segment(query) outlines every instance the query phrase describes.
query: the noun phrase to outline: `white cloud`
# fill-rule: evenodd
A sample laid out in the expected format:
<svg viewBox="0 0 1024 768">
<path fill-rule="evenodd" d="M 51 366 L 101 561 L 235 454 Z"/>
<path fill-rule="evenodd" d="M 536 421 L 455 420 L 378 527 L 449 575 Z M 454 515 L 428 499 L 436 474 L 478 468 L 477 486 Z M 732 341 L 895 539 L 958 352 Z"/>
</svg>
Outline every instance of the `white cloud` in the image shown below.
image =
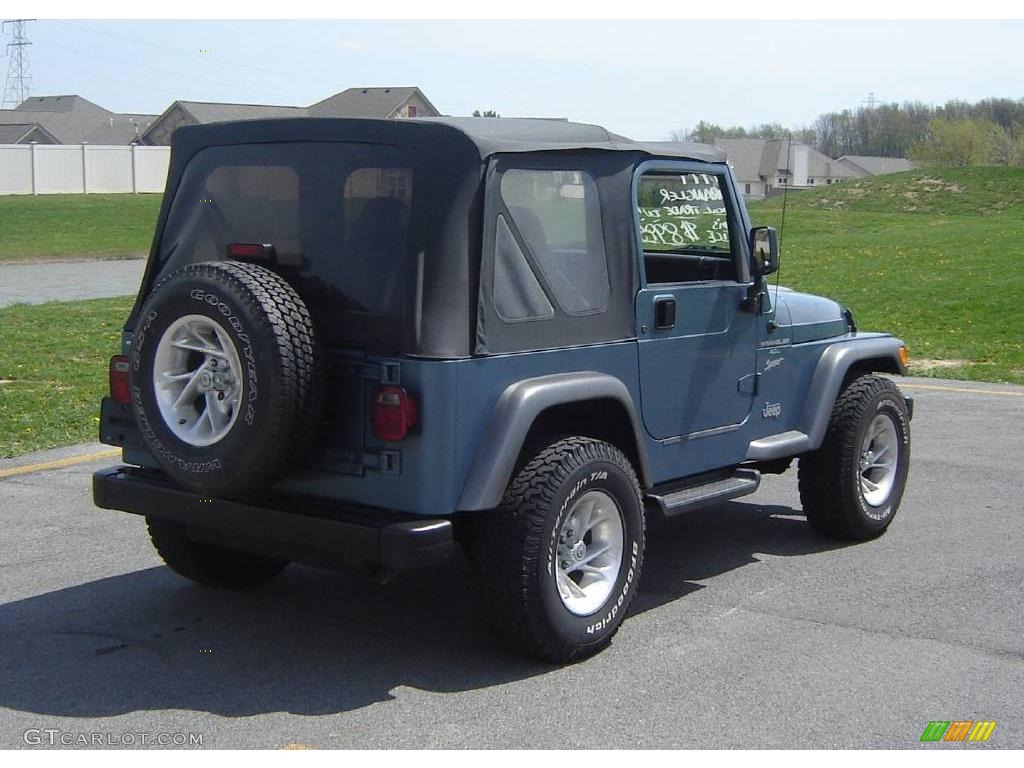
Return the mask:
<svg viewBox="0 0 1024 768">
<path fill-rule="evenodd" d="M 334 42 L 336 48 L 343 51 L 359 53 L 365 52 L 367 50 L 367 46 L 361 41 L 349 38 L 344 38 Z"/>
</svg>

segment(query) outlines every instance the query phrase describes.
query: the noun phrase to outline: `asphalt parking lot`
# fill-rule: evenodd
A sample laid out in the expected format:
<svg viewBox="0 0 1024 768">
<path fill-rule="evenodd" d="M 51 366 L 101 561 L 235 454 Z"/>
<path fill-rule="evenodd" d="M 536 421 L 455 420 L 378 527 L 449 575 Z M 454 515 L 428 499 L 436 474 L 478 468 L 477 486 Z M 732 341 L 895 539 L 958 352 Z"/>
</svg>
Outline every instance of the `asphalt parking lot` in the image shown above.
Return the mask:
<svg viewBox="0 0 1024 768">
<path fill-rule="evenodd" d="M 468 570 L 461 560 L 381 586 L 357 576 L 293 566 L 269 586 L 236 594 L 196 588 L 164 569 L 149 546 L 141 518 L 94 508 L 89 496 L 89 473 L 110 460 L 0 478 L 0 748 L 26 747 L 25 729 L 53 729 L 72 734 L 199 733 L 205 747 L 431 747 L 474 748 L 647 747 L 914 748 L 929 720 L 996 720 L 988 744 L 928 744 L 930 749 L 1024 748 L 1024 529 L 1021 518 L 1024 387 L 914 380 L 904 382 L 917 401 L 910 482 L 901 510 L 888 534 L 875 542 L 845 547 L 817 537 L 800 516 L 794 471 L 766 479 L 757 495 L 675 520 L 650 531 L 647 566 L 631 616 L 606 652 L 582 664 L 560 668 L 524 661 L 492 645 L 474 614 L 467 590 Z"/>
</svg>

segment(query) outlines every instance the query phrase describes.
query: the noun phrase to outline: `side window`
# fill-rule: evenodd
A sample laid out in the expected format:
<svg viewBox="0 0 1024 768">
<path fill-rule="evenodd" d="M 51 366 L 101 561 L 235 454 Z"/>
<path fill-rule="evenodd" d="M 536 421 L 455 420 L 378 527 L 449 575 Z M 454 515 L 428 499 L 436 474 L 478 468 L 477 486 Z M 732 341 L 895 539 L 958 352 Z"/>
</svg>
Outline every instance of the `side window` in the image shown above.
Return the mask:
<svg viewBox="0 0 1024 768">
<path fill-rule="evenodd" d="M 663 174 L 644 174 L 638 181 L 637 202 L 647 284 L 691 282 L 737 279 L 733 246 L 734 238 L 730 228 L 721 176 L 707 173 Z"/>
<path fill-rule="evenodd" d="M 501 197 L 552 298 L 569 315 L 580 315 L 601 312 L 607 309 L 610 291 L 599 200 L 596 184 L 590 175 L 583 171 L 566 171 L 511 169 L 503 173 L 500 184 Z M 511 245 L 506 241 L 505 255 L 496 253 L 495 298 L 513 293 L 499 283 L 511 274 L 508 265 L 518 262 L 518 257 L 509 256 Z M 520 296 L 534 295 L 528 304 L 518 303 L 520 311 L 529 304 L 539 317 L 545 315 L 548 304 L 546 297 L 542 303 L 533 288 L 523 294 L 523 288 L 530 280 L 524 280 L 517 291 Z M 499 217 L 496 242 L 501 252 L 503 217 Z M 514 316 L 505 312 L 513 308 L 499 306 L 495 307 L 506 319 Z"/>
</svg>

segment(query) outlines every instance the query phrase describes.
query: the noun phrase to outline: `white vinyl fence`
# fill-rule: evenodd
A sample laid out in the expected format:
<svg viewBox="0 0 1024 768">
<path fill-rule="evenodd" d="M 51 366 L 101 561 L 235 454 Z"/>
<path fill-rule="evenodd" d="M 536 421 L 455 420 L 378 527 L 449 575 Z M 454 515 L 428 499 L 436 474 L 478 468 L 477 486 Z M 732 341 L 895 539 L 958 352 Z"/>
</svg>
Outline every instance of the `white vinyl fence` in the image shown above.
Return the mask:
<svg viewBox="0 0 1024 768">
<path fill-rule="evenodd" d="M 167 146 L 44 145 L 36 144 L 0 144 L 0 194 L 108 193 L 163 192 L 167 173 L 170 150 Z"/>
</svg>

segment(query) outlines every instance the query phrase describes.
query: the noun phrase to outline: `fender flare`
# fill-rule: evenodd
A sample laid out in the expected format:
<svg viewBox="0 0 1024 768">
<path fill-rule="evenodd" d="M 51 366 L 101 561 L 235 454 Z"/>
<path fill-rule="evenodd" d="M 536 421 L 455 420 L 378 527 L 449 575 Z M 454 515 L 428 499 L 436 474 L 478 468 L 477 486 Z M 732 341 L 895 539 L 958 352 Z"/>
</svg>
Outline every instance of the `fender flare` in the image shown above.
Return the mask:
<svg viewBox="0 0 1024 768">
<path fill-rule="evenodd" d="M 905 375 L 907 370 L 900 357 L 899 350 L 905 346 L 903 340 L 890 336 L 855 337 L 829 344 L 820 356 L 806 394 L 798 425 L 794 430 L 756 440 L 750 443 L 746 456 L 746 461 L 763 461 L 792 456 L 819 448 L 824 440 L 834 405 L 847 374 L 853 365 L 866 361 L 877 361 L 873 369 Z"/>
<path fill-rule="evenodd" d="M 505 389 L 495 405 L 465 484 L 458 506 L 458 511 L 472 511 L 490 509 L 498 505 L 510 480 L 522 447 L 535 420 L 542 412 L 554 406 L 591 400 L 613 399 L 623 406 L 630 419 L 640 466 L 636 467 L 642 486 L 646 488 L 651 486 L 651 475 L 646 448 L 632 396 L 622 380 L 608 374 L 592 371 L 584 371 L 528 378 L 512 384 Z"/>
</svg>

